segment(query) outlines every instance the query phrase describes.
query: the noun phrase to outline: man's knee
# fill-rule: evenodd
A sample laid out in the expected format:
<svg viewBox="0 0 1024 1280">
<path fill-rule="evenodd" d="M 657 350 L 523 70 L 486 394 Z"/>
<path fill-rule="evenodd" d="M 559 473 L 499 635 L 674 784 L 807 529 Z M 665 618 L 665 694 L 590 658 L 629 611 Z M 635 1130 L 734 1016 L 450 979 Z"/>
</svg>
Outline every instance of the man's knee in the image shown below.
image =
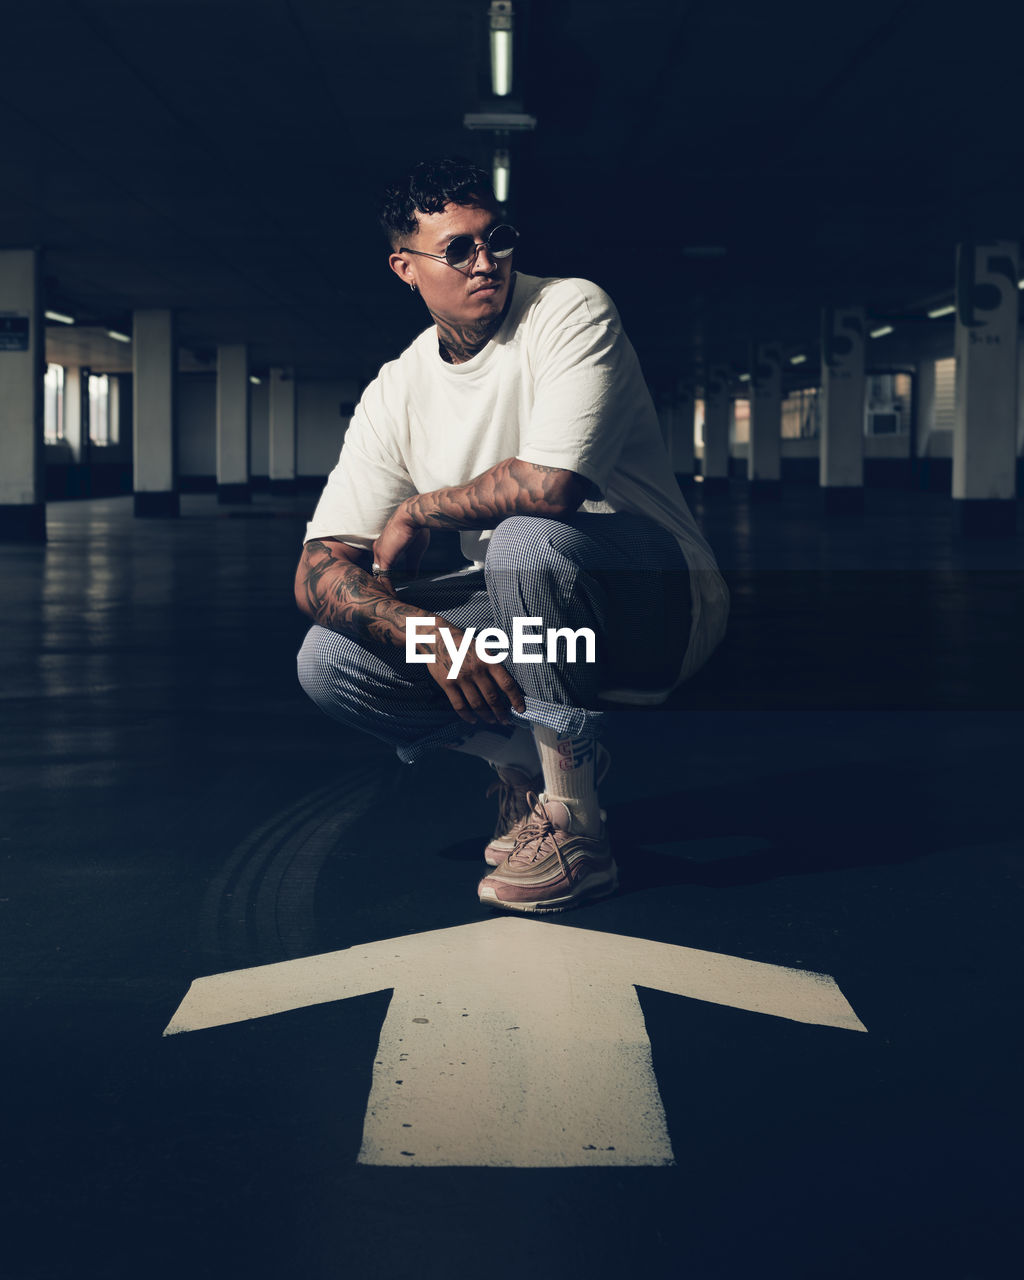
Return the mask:
<svg viewBox="0 0 1024 1280">
<path fill-rule="evenodd" d="M 327 663 L 324 643 L 320 634 L 321 628 L 313 627 L 307 633 L 297 655 L 297 675 L 300 686 L 307 695 L 315 701 L 326 682 L 326 671 Z"/>
<path fill-rule="evenodd" d="M 318 626 L 313 626 L 307 634 L 297 656 L 297 671 L 299 683 L 304 692 L 318 705 L 336 702 L 339 688 L 347 683 L 347 671 L 351 664 L 347 661 L 346 650 L 358 650 L 356 642 L 346 637 Z"/>
<path fill-rule="evenodd" d="M 486 582 L 493 612 L 500 625 L 506 626 L 511 616 L 548 618 L 551 625 L 561 625 L 559 620 L 589 606 L 590 593 L 587 576 L 582 570 L 579 539 L 571 527 L 562 522 L 540 517 L 513 516 L 502 521 L 490 539 L 485 565 Z"/>
<path fill-rule="evenodd" d="M 538 570 L 558 558 L 552 544 L 554 535 L 559 527 L 557 522 L 544 517 L 518 516 L 506 517 L 494 530 L 488 542 L 484 571 L 491 573 L 514 573 L 526 570 Z"/>
</svg>

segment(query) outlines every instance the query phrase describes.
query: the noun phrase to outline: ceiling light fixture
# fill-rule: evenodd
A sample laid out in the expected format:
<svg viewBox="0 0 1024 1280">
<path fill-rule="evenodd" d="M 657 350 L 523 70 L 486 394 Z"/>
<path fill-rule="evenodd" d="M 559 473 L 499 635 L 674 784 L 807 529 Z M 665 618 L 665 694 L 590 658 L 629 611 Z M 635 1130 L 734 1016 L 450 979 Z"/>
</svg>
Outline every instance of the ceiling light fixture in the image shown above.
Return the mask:
<svg viewBox="0 0 1024 1280">
<path fill-rule="evenodd" d="M 107 336 L 117 341 L 125 343 L 131 343 L 132 339 L 131 337 L 118 331 L 112 330 L 107 330 Z"/>
<path fill-rule="evenodd" d="M 492 178 L 495 197 L 499 204 L 505 204 L 508 199 L 510 183 L 510 160 L 509 151 L 504 148 L 499 148 L 494 151 L 492 167 Z"/>
<path fill-rule="evenodd" d="M 513 77 L 513 8 L 511 0 L 492 0 L 489 10 L 491 82 L 493 94 L 498 97 L 508 96 L 511 92 Z"/>
<path fill-rule="evenodd" d="M 72 325 L 76 322 L 73 317 L 56 311 L 47 310 L 44 312 L 45 318 L 63 324 Z"/>
<path fill-rule="evenodd" d="M 749 382 L 751 374 L 747 373 L 741 373 L 739 376 L 739 382 Z"/>
<path fill-rule="evenodd" d="M 807 356 L 804 354 L 797 354 L 790 358 L 790 363 L 794 365 L 798 365 L 807 361 Z"/>
<path fill-rule="evenodd" d="M 1018 281 L 1018 289 L 1024 290 L 1024 277 Z"/>
<path fill-rule="evenodd" d="M 949 304 L 927 311 L 927 318 L 939 318 L 954 313 L 956 309 L 954 304 Z"/>
<path fill-rule="evenodd" d="M 880 338 L 894 332 L 893 326 L 889 325 L 884 325 L 876 329 L 870 330 L 870 338 L 875 339 Z"/>
<path fill-rule="evenodd" d="M 249 380 L 251 384 L 256 385 L 261 385 L 261 380 L 258 376 L 254 375 L 250 375 Z"/>
</svg>

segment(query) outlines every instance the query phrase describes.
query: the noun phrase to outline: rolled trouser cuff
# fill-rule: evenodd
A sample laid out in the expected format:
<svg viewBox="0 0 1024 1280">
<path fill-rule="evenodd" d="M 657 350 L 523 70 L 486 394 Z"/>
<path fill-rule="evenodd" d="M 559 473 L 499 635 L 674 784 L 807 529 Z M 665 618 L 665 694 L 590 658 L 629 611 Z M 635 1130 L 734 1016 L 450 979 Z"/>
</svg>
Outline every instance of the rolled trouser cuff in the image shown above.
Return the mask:
<svg viewBox="0 0 1024 1280">
<path fill-rule="evenodd" d="M 557 732 L 575 736 L 601 736 L 605 713 L 572 706 L 557 704 L 526 696 L 524 713 L 512 712 L 513 719 L 525 725 L 540 724 Z M 396 752 L 401 761 L 411 764 L 415 763 L 426 753 L 464 741 L 466 734 L 467 724 L 461 720 L 440 727 L 412 744 L 396 746 Z"/>
</svg>

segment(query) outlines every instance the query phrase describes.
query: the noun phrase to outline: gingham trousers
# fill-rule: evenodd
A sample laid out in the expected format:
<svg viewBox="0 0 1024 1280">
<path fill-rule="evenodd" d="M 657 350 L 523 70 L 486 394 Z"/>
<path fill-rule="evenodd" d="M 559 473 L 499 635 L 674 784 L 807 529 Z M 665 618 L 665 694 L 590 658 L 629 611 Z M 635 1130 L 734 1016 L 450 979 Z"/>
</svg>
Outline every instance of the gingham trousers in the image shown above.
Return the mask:
<svg viewBox="0 0 1024 1280">
<path fill-rule="evenodd" d="M 501 522 L 489 538 L 485 566 L 416 581 L 398 590 L 400 598 L 460 628 L 498 627 L 511 637 L 515 618 L 542 618 L 542 627 L 592 628 L 596 636 L 596 663 L 566 661 L 566 646 L 561 644 L 556 662 L 502 663 L 523 689 L 526 711 L 511 716 L 575 735 L 600 733 L 604 714 L 596 708 L 601 687 L 661 688 L 672 685 L 683 659 L 689 631 L 690 593 L 687 566 L 675 538 L 649 519 L 638 515 L 577 513 L 563 520 L 514 515 Z M 455 715 L 448 700 L 422 664 L 407 664 L 404 649 L 367 639 L 356 639 L 313 625 L 298 655 L 299 680 L 306 693 L 324 712 L 343 723 L 392 744 L 402 760 L 412 764 L 425 751 L 462 741 L 475 730 Z"/>
</svg>

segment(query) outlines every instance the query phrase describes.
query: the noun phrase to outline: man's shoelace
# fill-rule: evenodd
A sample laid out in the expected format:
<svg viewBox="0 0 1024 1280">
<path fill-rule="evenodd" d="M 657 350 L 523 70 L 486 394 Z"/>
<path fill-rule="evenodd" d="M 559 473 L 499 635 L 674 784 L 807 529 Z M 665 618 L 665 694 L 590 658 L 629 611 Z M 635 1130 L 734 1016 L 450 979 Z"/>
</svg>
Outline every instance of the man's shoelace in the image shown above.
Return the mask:
<svg viewBox="0 0 1024 1280">
<path fill-rule="evenodd" d="M 520 831 L 514 848 L 508 859 L 510 865 L 530 866 L 552 853 L 556 855 L 563 871 L 568 875 L 568 868 L 556 838 L 556 834 L 567 834 L 554 825 L 548 812 L 537 796 L 531 793 L 529 799 L 532 803 L 530 817 Z"/>
</svg>

